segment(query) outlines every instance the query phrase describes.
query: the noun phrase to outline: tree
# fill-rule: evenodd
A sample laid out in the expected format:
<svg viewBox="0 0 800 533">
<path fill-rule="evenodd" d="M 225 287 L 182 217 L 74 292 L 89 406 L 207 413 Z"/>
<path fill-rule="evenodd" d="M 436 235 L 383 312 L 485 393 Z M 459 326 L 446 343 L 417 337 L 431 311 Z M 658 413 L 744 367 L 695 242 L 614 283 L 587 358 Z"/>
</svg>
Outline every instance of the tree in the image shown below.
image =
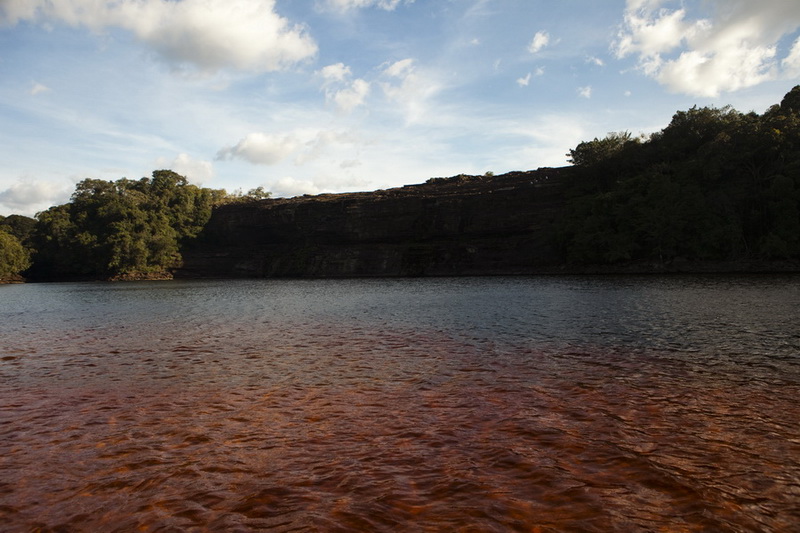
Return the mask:
<svg viewBox="0 0 800 533">
<path fill-rule="evenodd" d="M 0 280 L 6 280 L 13 279 L 17 277 L 30 266 L 30 256 L 28 252 L 17 238 L 0 227 Z"/>
<path fill-rule="evenodd" d="M 6 217 L 0 216 L 0 228 L 14 236 L 24 245 L 28 240 L 34 229 L 36 224 L 36 219 L 20 215 L 13 214 Z"/>
<path fill-rule="evenodd" d="M 654 137 L 657 141 L 663 157 L 669 161 L 674 161 L 692 157 L 701 152 L 706 145 L 723 135 L 729 135 L 734 132 L 743 119 L 743 115 L 728 105 L 722 108 L 694 106 L 687 111 L 679 111 L 675 113 L 669 125 Z"/>
<path fill-rule="evenodd" d="M 36 271 L 42 277 L 84 276 L 111 278 L 162 276 L 181 264 L 180 248 L 185 240 L 193 238 L 201 231 L 211 214 L 212 204 L 217 195 L 212 191 L 189 184 L 186 178 L 167 169 L 152 172 L 152 177 L 138 180 L 121 179 L 114 181 L 87 179 L 79 182 L 69 204 L 55 207 L 40 214 L 34 235 Z"/>
<path fill-rule="evenodd" d="M 565 259 L 572 262 L 595 263 L 634 260 L 669 261 L 678 257 L 697 260 L 786 259 L 800 259 L 800 85 L 788 92 L 779 105 L 772 106 L 762 115 L 752 112 L 744 114 L 730 108 L 696 107 L 675 113 L 669 125 L 640 143 L 625 141 L 626 135 L 611 134 L 606 139 L 584 142 L 570 152 L 573 162 L 581 167 L 567 193 L 567 203 L 559 234 Z"/>
<path fill-rule="evenodd" d="M 263 200 L 268 199 L 272 196 L 271 192 L 265 190 L 263 186 L 259 186 L 259 187 L 251 189 L 246 193 L 244 194 L 240 188 L 229 194 L 224 190 L 219 191 L 214 195 L 213 204 L 215 205 L 230 204 L 239 204 L 257 202 Z"/>
<path fill-rule="evenodd" d="M 570 149 L 568 162 L 577 165 L 585 166 L 594 165 L 607 160 L 617 154 L 629 143 L 637 144 L 629 131 L 608 133 L 606 137 L 602 139 L 595 138 L 591 141 L 586 141 L 582 142 L 574 149 Z"/>
</svg>

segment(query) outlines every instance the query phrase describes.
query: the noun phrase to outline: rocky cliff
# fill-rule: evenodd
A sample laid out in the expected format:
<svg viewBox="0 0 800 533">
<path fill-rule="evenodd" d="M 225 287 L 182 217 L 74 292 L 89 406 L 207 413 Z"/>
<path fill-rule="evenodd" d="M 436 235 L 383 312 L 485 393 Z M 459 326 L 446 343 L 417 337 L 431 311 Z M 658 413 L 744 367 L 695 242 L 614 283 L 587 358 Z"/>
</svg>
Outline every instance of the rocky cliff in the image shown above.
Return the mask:
<svg viewBox="0 0 800 533">
<path fill-rule="evenodd" d="M 552 227 L 561 213 L 564 202 L 564 183 L 572 171 L 569 167 L 558 169 L 545 168 L 496 176 L 458 176 L 450 178 L 434 178 L 423 184 L 365 193 L 328 194 L 218 206 L 198 241 L 183 253 L 185 265 L 176 273 L 176 277 L 318 277 L 518 274 L 547 271 L 556 267 L 559 261 L 552 239 Z"/>
</svg>

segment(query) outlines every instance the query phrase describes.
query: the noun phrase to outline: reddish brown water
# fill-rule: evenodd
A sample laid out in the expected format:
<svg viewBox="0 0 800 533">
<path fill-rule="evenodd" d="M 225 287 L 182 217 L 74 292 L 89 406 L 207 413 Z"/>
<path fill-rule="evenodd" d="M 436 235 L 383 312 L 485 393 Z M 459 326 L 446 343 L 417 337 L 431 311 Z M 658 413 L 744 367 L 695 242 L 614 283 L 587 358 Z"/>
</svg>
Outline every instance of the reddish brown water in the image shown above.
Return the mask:
<svg viewBox="0 0 800 533">
<path fill-rule="evenodd" d="M 581 325 L 559 336 L 547 317 L 511 311 L 502 317 L 520 286 L 491 286 L 478 296 L 501 293 L 476 314 L 491 322 L 468 330 L 459 321 L 410 320 L 399 295 L 389 308 L 365 306 L 365 293 L 349 304 L 337 289 L 314 290 L 297 305 L 272 293 L 267 305 L 246 285 L 181 288 L 200 306 L 177 318 L 171 305 L 187 295 L 146 284 L 133 284 L 142 294 L 105 294 L 105 286 L 79 285 L 67 304 L 74 314 L 56 319 L 34 302 L 26 319 L 8 311 L 0 375 L 0 531 L 781 531 L 800 531 L 800 386 L 796 333 L 765 332 L 752 315 L 736 324 L 734 337 L 706 343 L 714 354 L 698 351 L 693 329 L 674 324 L 656 340 L 636 344 L 625 340 L 640 327 L 610 328 L 606 318 L 596 335 Z M 735 312 L 714 315 L 728 327 Z M 434 297 L 421 297 L 429 309 L 444 296 Z M 272 307 L 277 300 L 284 309 L 279 317 Z M 573 306 L 580 291 L 566 298 Z M 619 308 L 619 288 L 611 307 Z M 313 301 L 324 310 L 308 310 Z"/>
</svg>

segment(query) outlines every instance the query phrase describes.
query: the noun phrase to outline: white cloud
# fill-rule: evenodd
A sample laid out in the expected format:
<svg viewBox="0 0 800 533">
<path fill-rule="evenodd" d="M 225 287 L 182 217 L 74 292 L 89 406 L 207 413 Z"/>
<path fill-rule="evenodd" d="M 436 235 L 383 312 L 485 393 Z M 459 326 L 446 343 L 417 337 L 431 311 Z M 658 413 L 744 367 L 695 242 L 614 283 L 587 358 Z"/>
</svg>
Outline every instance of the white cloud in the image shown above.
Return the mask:
<svg viewBox="0 0 800 533">
<path fill-rule="evenodd" d="M 262 165 L 278 165 L 294 155 L 292 162 L 296 165 L 301 166 L 320 157 L 336 146 L 358 145 L 360 141 L 354 134 L 346 130 L 334 130 L 310 128 L 298 128 L 288 133 L 280 134 L 269 134 L 261 132 L 253 132 L 244 137 L 235 145 L 226 147 L 218 151 L 216 159 L 224 161 L 237 160 L 243 160 L 253 164 Z"/>
<path fill-rule="evenodd" d="M 587 86 L 583 87 L 579 87 L 577 91 L 579 95 L 580 96 L 587 99 L 591 98 L 592 92 L 592 87 L 590 86 Z"/>
<path fill-rule="evenodd" d="M 604 66 L 604 61 L 601 59 L 595 56 L 589 56 L 591 57 L 587 57 L 587 62 L 593 64 L 597 66 Z"/>
<path fill-rule="evenodd" d="M 393 63 L 384 70 L 384 74 L 392 77 L 401 78 L 406 77 L 412 73 L 414 69 L 414 60 L 410 58 L 405 58 L 407 59 L 400 60 Z"/>
<path fill-rule="evenodd" d="M 532 76 L 530 72 L 525 76 L 520 78 L 516 79 L 517 84 L 521 87 L 525 87 L 529 85 Z"/>
<path fill-rule="evenodd" d="M 291 197 L 306 194 L 314 195 L 328 192 L 353 190 L 364 190 L 369 183 L 361 179 L 348 176 L 346 172 L 341 174 L 330 167 L 316 169 L 314 177 L 299 178 L 288 176 L 278 179 L 268 184 L 265 188 L 271 192 L 277 197 Z M 346 168 L 340 164 L 339 169 Z"/>
<path fill-rule="evenodd" d="M 322 192 L 320 188 L 310 181 L 297 179 L 290 177 L 284 177 L 274 182 L 266 188 L 277 197 L 290 197 L 299 196 L 305 194 L 309 194 L 314 195 Z"/>
<path fill-rule="evenodd" d="M 393 63 L 383 70 L 383 75 L 394 80 L 398 80 L 400 84 L 389 82 L 380 83 L 383 91 L 389 101 L 399 104 L 404 112 L 407 123 L 415 123 L 427 115 L 428 101 L 432 98 L 442 89 L 442 85 L 436 79 L 433 73 L 420 71 L 416 66 L 413 59 L 408 58 Z"/>
<path fill-rule="evenodd" d="M 370 84 L 362 79 L 355 79 L 349 87 L 340 90 L 333 94 L 332 99 L 340 110 L 346 112 L 350 112 L 355 108 L 363 104 L 370 90 Z"/>
<path fill-rule="evenodd" d="M 568 147 L 577 145 L 587 134 L 587 129 L 591 124 L 586 117 L 569 113 L 540 113 L 536 112 L 523 117 L 491 118 L 482 121 L 485 130 L 493 132 L 501 132 L 504 137 L 511 136 L 518 137 L 518 142 L 501 145 L 492 155 L 495 162 L 489 161 L 486 165 L 492 167 L 497 171 L 514 170 L 544 166 L 560 167 L 566 164 L 566 152 Z"/>
<path fill-rule="evenodd" d="M 377 7 L 389 11 L 393 10 L 401 3 L 413 3 L 414 0 L 324 0 L 324 5 L 331 9 L 338 11 L 345 11 L 358 8 Z"/>
<path fill-rule="evenodd" d="M 21 178 L 7 189 L 0 192 L 0 206 L 4 206 L 10 212 L 30 216 L 53 205 L 67 202 L 74 186 L 25 178 Z"/>
<path fill-rule="evenodd" d="M 787 77 L 792 78 L 796 78 L 800 77 L 800 37 L 795 42 L 789 54 L 782 62 L 782 67 Z"/>
<path fill-rule="evenodd" d="M 366 81 L 362 79 L 357 79 L 351 82 L 349 78 L 351 74 L 351 69 L 342 63 L 337 63 L 325 67 L 317 73 L 324 79 L 323 86 L 326 90 L 326 99 L 334 103 L 339 110 L 343 112 L 348 113 L 357 107 L 363 104 L 370 90 L 370 84 Z"/>
<path fill-rule="evenodd" d="M 205 184 L 212 180 L 214 176 L 214 170 L 213 165 L 210 161 L 196 160 L 192 159 L 188 154 L 182 153 L 171 160 L 163 157 L 156 159 L 156 167 L 169 169 L 187 178 L 189 181 L 200 185 Z"/>
<path fill-rule="evenodd" d="M 358 143 L 357 139 L 354 135 L 346 131 L 320 130 L 314 133 L 313 131 L 304 132 L 304 136 L 309 139 L 303 145 L 305 150 L 296 157 L 294 161 L 296 165 L 303 165 L 308 162 L 319 158 L 334 146 L 352 145 Z"/>
<path fill-rule="evenodd" d="M 324 78 L 326 84 L 334 82 L 344 82 L 351 74 L 351 69 L 340 62 L 335 64 L 329 65 L 317 72 Z"/>
<path fill-rule="evenodd" d="M 52 89 L 42 84 L 37 82 L 33 82 L 30 90 L 29 94 L 33 96 L 43 93 L 48 92 Z"/>
<path fill-rule="evenodd" d="M 783 0 L 763 0 L 756 2 L 745 0 L 716 0 L 708 4 L 717 9 L 710 18 L 691 19 L 686 9 L 671 9 L 660 7 L 667 2 L 656 0 L 628 0 L 623 25 L 614 44 L 616 55 L 621 58 L 631 55 L 637 56 L 639 65 L 643 72 L 674 92 L 710 97 L 755 85 L 782 76 L 795 77 L 795 48 L 780 62 L 777 56 L 777 44 L 780 38 L 800 27 L 800 2 L 790 2 Z"/>
<path fill-rule="evenodd" d="M 0 21 L 12 25 L 22 21 L 45 23 L 59 23 L 101 31 L 107 28 L 119 28 L 129 31 L 168 62 L 176 66 L 192 65 L 204 71 L 215 71 L 226 68 L 263 72 L 278 70 L 314 56 L 318 46 L 302 27 L 294 26 L 274 11 L 276 0 L 120 0 L 113 2 L 103 2 L 96 0 L 7 0 L 0 5 Z"/>
<path fill-rule="evenodd" d="M 624 28 L 618 35 L 619 39 L 615 44 L 618 57 L 623 57 L 632 53 L 639 53 L 643 61 L 650 61 L 680 46 L 682 41 L 699 31 L 708 26 L 708 21 L 700 20 L 693 23 L 684 20 L 686 13 L 684 9 L 675 10 L 671 12 L 665 9 L 654 11 L 652 6 L 631 8 L 631 4 L 642 3 L 630 1 L 624 16 Z"/>
<path fill-rule="evenodd" d="M 293 135 L 278 135 L 255 132 L 249 134 L 233 146 L 223 148 L 217 154 L 217 159 L 222 160 L 242 159 L 254 164 L 265 165 L 274 165 L 285 159 L 301 145 Z"/>
<path fill-rule="evenodd" d="M 549 33 L 545 31 L 538 31 L 534 36 L 531 42 L 528 47 L 528 51 L 533 54 L 537 53 L 549 44 L 550 40 Z"/>
</svg>

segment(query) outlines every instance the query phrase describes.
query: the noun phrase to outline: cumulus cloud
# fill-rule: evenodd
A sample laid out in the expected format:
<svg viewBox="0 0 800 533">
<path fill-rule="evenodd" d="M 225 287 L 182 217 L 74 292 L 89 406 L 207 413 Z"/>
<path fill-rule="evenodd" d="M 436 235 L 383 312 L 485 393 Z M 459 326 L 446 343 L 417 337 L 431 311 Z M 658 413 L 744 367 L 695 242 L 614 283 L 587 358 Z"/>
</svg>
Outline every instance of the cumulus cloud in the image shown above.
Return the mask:
<svg viewBox="0 0 800 533">
<path fill-rule="evenodd" d="M 244 137 L 235 145 L 226 147 L 218 151 L 216 159 L 225 161 L 237 159 L 260 165 L 275 165 L 284 161 L 290 157 L 294 156 L 293 163 L 297 165 L 303 165 L 310 161 L 317 159 L 337 145 L 354 145 L 360 142 L 352 133 L 345 130 L 312 129 L 297 129 L 288 133 L 278 134 L 269 134 L 261 132 L 253 132 Z"/>
<path fill-rule="evenodd" d="M 763 0 L 756 2 L 745 0 L 716 0 L 709 4 L 716 8 L 710 18 L 692 18 L 685 7 L 675 8 L 663 7 L 675 3 L 664 0 L 628 0 L 621 29 L 613 46 L 618 59 L 631 55 L 638 57 L 639 69 L 674 92 L 710 97 L 748 87 L 782 76 L 792 77 L 796 75 L 794 49 L 782 60 L 778 59 L 777 44 L 781 37 L 795 31 L 800 25 L 800 2 L 788 2 L 784 0 Z"/>
<path fill-rule="evenodd" d="M 217 154 L 217 160 L 223 160 L 242 159 L 254 164 L 265 165 L 274 165 L 285 159 L 301 145 L 293 135 L 279 135 L 254 132 L 241 139 L 236 145 L 223 148 Z"/>
<path fill-rule="evenodd" d="M 350 86 L 340 90 L 335 93 L 332 98 L 339 109 L 345 112 L 350 112 L 355 108 L 363 104 L 370 90 L 370 84 L 362 79 L 355 79 Z"/>
<path fill-rule="evenodd" d="M 8 212 L 30 216 L 53 205 L 61 204 L 67 202 L 72 192 L 72 187 L 62 184 L 25 178 L 27 179 L 20 179 L 4 191 L 0 191 L 0 206 L 4 206 Z"/>
<path fill-rule="evenodd" d="M 204 71 L 214 71 L 225 68 L 262 72 L 278 70 L 316 55 L 317 45 L 302 27 L 292 24 L 275 12 L 275 0 L 120 0 L 113 2 L 100 2 L 96 0 L 6 0 L 0 4 L 0 22 L 13 25 L 21 21 L 50 24 L 57 23 L 99 31 L 109 28 L 120 28 L 130 32 L 169 63 L 180 66 L 191 65 Z"/>
<path fill-rule="evenodd" d="M 528 47 L 528 51 L 533 54 L 536 54 L 550 43 L 550 37 L 548 32 L 544 31 L 538 31 L 534 36 L 531 42 Z"/>
<path fill-rule="evenodd" d="M 188 154 L 180 153 L 174 159 L 170 160 L 164 157 L 156 159 L 156 166 L 160 168 L 167 168 L 185 177 L 191 182 L 202 185 L 212 180 L 214 176 L 214 170 L 213 165 L 210 161 L 196 160 L 192 159 Z"/>
<path fill-rule="evenodd" d="M 351 74 L 351 68 L 341 63 L 332 64 L 322 68 L 318 73 L 322 76 L 326 84 L 337 82 L 344 82 Z"/>
<path fill-rule="evenodd" d="M 349 80 L 351 73 L 350 68 L 341 63 L 329 65 L 320 70 L 318 74 L 322 76 L 327 100 L 334 103 L 340 111 L 347 113 L 364 103 L 366 98 L 370 91 L 370 83 L 362 79 Z"/>
<path fill-rule="evenodd" d="M 577 90 L 579 96 L 587 99 L 591 98 L 592 92 L 592 87 L 590 86 L 585 86 L 583 87 L 579 87 Z"/>
</svg>

